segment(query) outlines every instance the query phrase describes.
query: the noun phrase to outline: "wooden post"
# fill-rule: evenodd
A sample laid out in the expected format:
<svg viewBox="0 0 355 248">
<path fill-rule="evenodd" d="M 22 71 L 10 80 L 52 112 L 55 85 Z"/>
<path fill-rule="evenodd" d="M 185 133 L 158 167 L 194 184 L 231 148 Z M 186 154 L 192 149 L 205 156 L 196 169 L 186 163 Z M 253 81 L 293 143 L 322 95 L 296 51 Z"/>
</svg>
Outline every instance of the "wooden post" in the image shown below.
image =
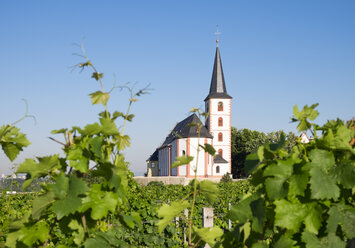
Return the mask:
<svg viewBox="0 0 355 248">
<path fill-rule="evenodd" d="M 231 225 L 231 221 L 232 220 L 228 219 L 228 229 L 230 230 L 232 228 Z M 231 203 L 228 203 L 228 209 L 230 212 L 231 204 Z"/>
<path fill-rule="evenodd" d="M 183 239 L 185 244 L 189 243 L 187 242 L 186 229 L 186 223 L 185 221 L 183 228 Z M 184 211 L 185 219 L 188 220 L 188 209 L 185 209 Z"/>
<path fill-rule="evenodd" d="M 203 227 L 213 227 L 214 222 L 213 219 L 214 215 L 213 212 L 213 208 L 203 208 L 203 212 L 202 216 L 203 218 L 202 223 Z M 209 248 L 211 247 L 207 244 L 206 243 L 205 248 Z"/>
<path fill-rule="evenodd" d="M 176 228 L 179 228 L 179 217 L 174 217 L 175 225 Z"/>
<path fill-rule="evenodd" d="M 203 208 L 203 221 L 202 223 L 203 227 L 213 227 L 213 208 Z"/>
</svg>

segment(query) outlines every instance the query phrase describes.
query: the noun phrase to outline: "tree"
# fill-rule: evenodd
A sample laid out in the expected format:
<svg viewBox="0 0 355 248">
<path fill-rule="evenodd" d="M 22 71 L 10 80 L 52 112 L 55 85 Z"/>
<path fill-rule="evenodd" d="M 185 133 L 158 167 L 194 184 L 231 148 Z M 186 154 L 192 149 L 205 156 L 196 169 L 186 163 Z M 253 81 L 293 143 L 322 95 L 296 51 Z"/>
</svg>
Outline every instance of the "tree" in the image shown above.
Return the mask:
<svg viewBox="0 0 355 248">
<path fill-rule="evenodd" d="M 266 142 L 266 136 L 263 132 L 253 131 L 246 129 L 242 129 L 238 130 L 234 127 L 232 127 L 232 171 L 233 177 L 237 177 L 240 178 L 246 176 L 243 170 L 245 161 L 247 155 L 253 152 L 260 146 Z"/>
<path fill-rule="evenodd" d="M 235 178 L 245 177 L 244 167 L 246 156 L 254 152 L 261 146 L 265 144 L 272 143 L 278 143 L 282 134 L 286 135 L 286 141 L 284 147 L 289 153 L 297 142 L 298 137 L 294 133 L 290 132 L 287 135 L 281 130 L 275 132 L 271 132 L 267 134 L 258 131 L 246 129 L 242 129 L 238 130 L 234 127 L 232 127 L 232 173 Z"/>
</svg>

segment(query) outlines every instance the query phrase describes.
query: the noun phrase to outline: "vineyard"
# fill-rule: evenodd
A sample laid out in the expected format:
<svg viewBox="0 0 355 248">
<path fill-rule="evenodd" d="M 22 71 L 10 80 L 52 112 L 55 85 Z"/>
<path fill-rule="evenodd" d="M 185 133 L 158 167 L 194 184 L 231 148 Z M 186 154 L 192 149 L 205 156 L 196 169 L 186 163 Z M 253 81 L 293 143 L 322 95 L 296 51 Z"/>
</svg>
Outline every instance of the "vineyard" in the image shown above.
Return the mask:
<svg viewBox="0 0 355 248">
<path fill-rule="evenodd" d="M 235 247 L 265 248 L 270 247 L 284 248 L 293 247 L 346 247 L 355 237 L 355 151 L 354 143 L 355 125 L 353 121 L 332 120 L 321 126 L 314 122 L 318 115 L 317 104 L 301 108 L 294 107 L 292 121 L 298 123 L 298 132 L 310 131 L 315 139 L 307 144 L 296 142 L 292 149 L 286 149 L 286 137 L 282 133 L 279 142 L 264 144 L 247 157 L 243 168 L 248 180 L 215 184 L 210 181 L 192 180 L 188 186 L 174 185 L 165 186 L 156 182 L 144 187 L 137 184 L 133 178 L 123 152 L 130 144 L 130 137 L 125 134 L 125 126 L 135 118 L 130 112 L 132 104 L 149 91 L 147 87 L 136 91 L 128 85 L 116 86 L 106 92 L 102 80 L 104 75 L 97 70 L 82 49 L 84 62 L 77 64 L 78 69 L 92 69 L 92 78 L 98 83 L 100 90 L 90 94 L 91 104 L 101 106 L 103 111 L 98 114 L 98 121 L 82 127 L 61 128 L 51 132 L 61 136 L 63 155 L 53 155 L 26 159 L 17 169 L 15 173 L 26 174 L 26 180 L 22 185 L 23 194 L 8 195 L 3 194 L 0 199 L 0 246 L 15 247 L 187 247 Z M 0 127 L 0 146 L 9 160 L 13 161 L 23 149 L 31 144 L 16 126 L 18 122 L 31 116 L 26 112 L 25 116 L 18 121 Z M 117 88 L 128 90 L 130 95 L 126 112 L 109 111 L 107 103 L 110 99 L 110 93 Z M 214 227 L 203 227 L 201 215 L 203 207 L 212 207 L 214 211 Z M 176 157 L 173 167 L 195 162 L 192 156 Z M 215 155 L 216 151 L 209 143 L 197 147 L 197 159 L 200 151 Z M 210 115 L 194 108 L 190 110 L 201 117 Z M 26 193 L 32 186 L 36 193 Z M 232 220 L 232 227 L 228 228 L 228 220 Z M 40 188 L 33 187 L 33 183 L 40 184 Z M 198 134 L 202 124 L 197 124 Z"/>
<path fill-rule="evenodd" d="M 162 204 L 179 199 L 188 194 L 193 190 L 191 186 L 173 185 L 162 185 L 158 183 L 147 186 L 139 186 L 132 178 L 129 183 L 128 198 L 129 203 L 123 213 L 130 216 L 133 213 L 138 213 L 141 219 L 141 223 L 133 228 L 128 228 L 119 224 L 116 229 L 114 224 L 109 232 L 114 232 L 115 242 L 142 247 L 182 247 L 184 244 L 183 239 L 182 224 L 179 229 L 173 220 L 163 233 L 159 233 L 157 226 L 159 220 L 158 211 Z M 215 211 L 215 216 L 214 221 L 216 226 L 226 229 L 228 228 L 228 219 L 227 215 L 228 209 L 228 203 L 235 204 L 246 192 L 252 192 L 253 188 L 247 180 L 243 180 L 233 183 L 220 183 L 218 186 L 219 190 L 218 200 L 210 204 L 205 197 L 201 196 L 196 199 L 196 211 L 193 219 L 196 226 L 202 227 L 202 207 L 213 207 Z M 0 207 L 2 210 L 0 220 L 0 224 L 1 242 L 4 242 L 12 221 L 18 219 L 31 212 L 32 208 L 32 203 L 38 193 L 28 193 L 26 194 L 7 195 L 0 198 Z M 75 246 L 73 235 L 66 236 L 60 235 L 54 238 L 61 240 L 59 244 L 67 246 Z M 98 225 L 100 231 L 108 231 L 104 224 Z M 117 216 L 109 215 L 110 222 L 115 223 Z"/>
</svg>

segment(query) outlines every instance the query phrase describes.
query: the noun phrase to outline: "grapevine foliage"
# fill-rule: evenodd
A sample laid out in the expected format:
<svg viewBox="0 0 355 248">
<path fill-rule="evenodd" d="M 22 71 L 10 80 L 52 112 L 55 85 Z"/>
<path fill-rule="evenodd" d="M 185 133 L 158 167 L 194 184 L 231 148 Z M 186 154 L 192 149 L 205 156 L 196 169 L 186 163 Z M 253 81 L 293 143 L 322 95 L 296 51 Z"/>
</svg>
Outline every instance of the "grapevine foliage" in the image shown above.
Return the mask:
<svg viewBox="0 0 355 248">
<path fill-rule="evenodd" d="M 5 154 L 9 159 L 10 161 L 14 161 L 18 155 L 23 149 L 25 147 L 29 146 L 30 144 L 25 134 L 21 133 L 19 129 L 13 125 L 9 124 L 10 125 L 2 125 L 0 128 L 0 145 Z"/>
<path fill-rule="evenodd" d="M 85 62 L 77 65 L 81 68 L 89 68 L 93 70 L 92 78 L 99 82 L 102 89 L 90 94 L 92 104 L 101 104 L 105 110 L 100 114 L 97 122 L 81 127 L 64 128 L 51 132 L 55 134 L 63 134 L 65 141 L 63 148 L 64 156 L 54 155 L 24 160 L 15 173 L 25 173 L 30 176 L 23 185 L 25 190 L 37 178 L 47 178 L 49 183 L 43 185 L 41 193 L 34 199 L 32 211 L 28 214 L 24 215 L 22 219 L 9 225 L 10 232 L 6 239 L 6 246 L 13 247 L 24 245 L 29 247 L 50 245 L 55 246 L 65 245 L 74 246 L 84 246 L 89 247 L 98 242 L 99 238 L 95 233 L 99 225 L 108 229 L 117 224 L 132 228 L 141 220 L 138 213 L 123 214 L 121 211 L 127 203 L 127 189 L 129 170 L 122 152 L 130 143 L 129 136 L 124 135 L 124 128 L 127 121 L 132 121 L 133 115 L 129 114 L 132 103 L 137 101 L 137 97 L 146 93 L 146 88 L 134 93 L 133 88 L 129 88 L 131 96 L 126 114 L 115 111 L 112 116 L 108 110 L 107 103 L 109 99 L 110 92 L 105 92 L 102 81 L 103 74 L 98 72 L 86 55 L 82 49 Z M 5 126 L 0 129 L 1 145 L 8 157 L 13 160 L 21 149 L 29 144 L 25 137 L 17 128 Z M 85 179 L 89 177 L 98 178 L 97 183 L 88 184 Z M 110 223 L 108 216 L 116 216 L 117 223 Z M 122 119 L 122 130 L 117 127 L 118 118 Z M 60 239 L 58 233 L 70 239 Z"/>
<path fill-rule="evenodd" d="M 311 131 L 316 138 L 307 144 L 298 143 L 290 154 L 283 149 L 284 138 L 277 144 L 265 145 L 259 148 L 257 152 L 248 156 L 247 172 L 251 172 L 251 182 L 256 188 L 255 192 L 247 196 L 231 208 L 229 217 L 238 223 L 232 232 L 225 233 L 221 242 L 226 248 L 231 246 L 264 247 L 345 247 L 347 241 L 355 237 L 355 209 L 354 205 L 355 181 L 355 148 L 349 144 L 354 135 L 354 131 L 341 121 L 328 121 L 325 125 L 321 126 L 311 122 L 318 116 L 317 104 L 306 106 L 300 111 L 295 105 L 293 121 L 298 122 L 298 131 Z"/>
<path fill-rule="evenodd" d="M 127 199 L 128 203 L 121 208 L 120 212 L 121 216 L 130 216 L 134 213 L 138 213 L 140 217 L 141 221 L 135 222 L 134 228 L 121 225 L 116 225 L 109 226 L 107 221 L 103 221 L 90 231 L 96 238 L 89 241 L 92 244 L 98 243 L 101 247 L 133 246 L 134 247 L 184 247 L 183 236 L 184 220 L 174 221 L 170 222 L 163 231 L 159 234 L 157 224 L 159 220 L 158 213 L 160 206 L 173 202 L 191 194 L 193 190 L 192 185 L 185 186 L 179 185 L 166 185 L 152 184 L 148 186 L 139 186 L 129 174 L 128 181 Z M 215 215 L 214 220 L 215 225 L 223 229 L 228 229 L 228 219 L 227 215 L 229 203 L 236 204 L 240 198 L 244 194 L 253 190 L 247 180 L 239 180 L 241 181 L 230 183 L 222 183 L 218 184 L 219 193 L 217 198 L 212 205 L 204 195 L 197 195 L 195 205 L 195 209 L 193 219 L 194 226 L 202 228 L 202 208 L 208 206 L 213 207 Z M 18 219 L 32 212 L 32 207 L 37 198 L 37 194 L 31 193 L 26 194 L 8 195 L 0 196 L 0 207 L 3 211 L 0 215 L 0 246 L 9 231 L 9 226 L 13 225 L 14 219 Z M 71 232 L 63 233 L 55 227 L 51 237 L 53 244 L 57 244 L 77 246 L 75 243 L 83 232 L 74 221 L 69 225 Z M 110 223 L 114 223 L 116 216 L 107 216 Z M 53 221 L 54 213 L 45 221 L 49 222 Z M 90 178 L 89 183 L 97 183 Z M 75 235 L 79 235 L 77 239 Z"/>
<path fill-rule="evenodd" d="M 26 106 L 26 111 L 23 117 L 16 121 L 11 124 L 4 125 L 0 126 L 0 146 L 7 157 L 11 162 L 15 160 L 21 151 L 23 151 L 23 148 L 29 146 L 30 144 L 25 134 L 20 132 L 20 131 L 21 130 L 14 125 L 20 122 L 26 118 L 33 118 L 35 122 L 36 121 L 35 117 L 31 115 L 28 115 L 28 104 L 26 100 L 22 99 L 25 102 Z"/>
</svg>

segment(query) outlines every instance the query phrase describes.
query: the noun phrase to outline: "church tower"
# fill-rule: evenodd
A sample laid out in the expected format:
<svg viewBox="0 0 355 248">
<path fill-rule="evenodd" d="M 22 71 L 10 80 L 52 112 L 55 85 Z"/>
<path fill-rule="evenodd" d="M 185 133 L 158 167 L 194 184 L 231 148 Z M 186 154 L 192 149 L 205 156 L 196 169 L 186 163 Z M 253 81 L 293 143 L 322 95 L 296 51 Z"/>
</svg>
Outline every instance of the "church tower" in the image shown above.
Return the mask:
<svg viewBox="0 0 355 248">
<path fill-rule="evenodd" d="M 204 101 L 205 101 L 205 111 L 210 114 L 206 120 L 205 125 L 213 137 L 212 144 L 218 154 L 215 157 L 212 172 L 212 176 L 219 177 L 227 173 L 231 173 L 231 101 L 232 97 L 227 94 L 222 65 L 218 43 L 218 38 L 216 50 L 213 70 L 209 94 Z"/>
</svg>

